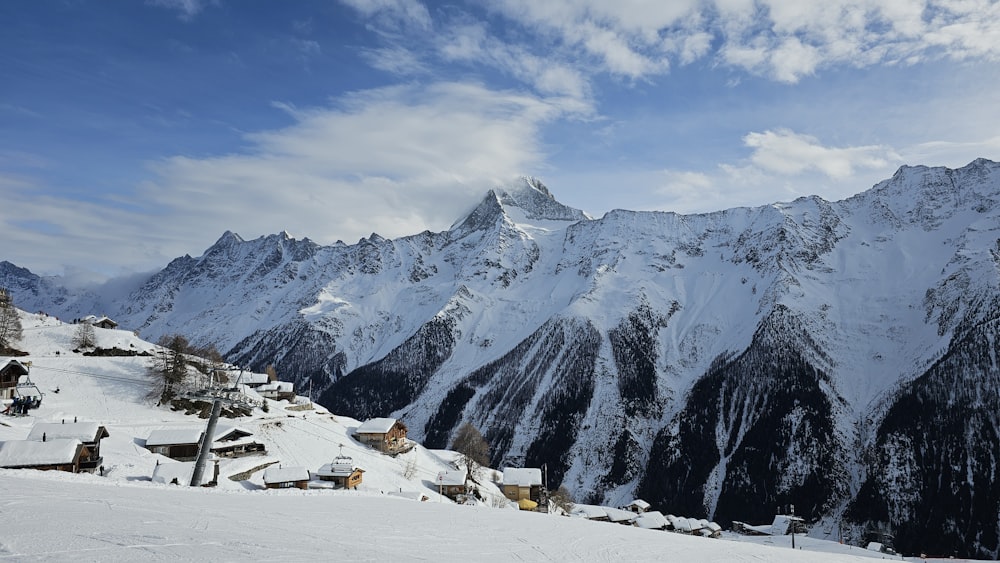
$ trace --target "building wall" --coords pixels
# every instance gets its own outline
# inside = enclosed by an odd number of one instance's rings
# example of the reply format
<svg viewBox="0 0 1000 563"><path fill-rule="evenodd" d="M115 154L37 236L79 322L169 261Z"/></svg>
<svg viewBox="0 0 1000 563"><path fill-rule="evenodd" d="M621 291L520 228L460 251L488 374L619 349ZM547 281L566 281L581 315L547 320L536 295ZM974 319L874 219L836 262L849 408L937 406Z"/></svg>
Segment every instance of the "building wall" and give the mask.
<svg viewBox="0 0 1000 563"><path fill-rule="evenodd" d="M503 485L503 491L506 497L511 500L516 501L525 499L534 500L530 498L530 487L521 487L517 485Z"/></svg>
<svg viewBox="0 0 1000 563"><path fill-rule="evenodd" d="M292 481L290 482L271 483L265 485L267 489L278 489L291 488L308 489L308 481Z"/></svg>

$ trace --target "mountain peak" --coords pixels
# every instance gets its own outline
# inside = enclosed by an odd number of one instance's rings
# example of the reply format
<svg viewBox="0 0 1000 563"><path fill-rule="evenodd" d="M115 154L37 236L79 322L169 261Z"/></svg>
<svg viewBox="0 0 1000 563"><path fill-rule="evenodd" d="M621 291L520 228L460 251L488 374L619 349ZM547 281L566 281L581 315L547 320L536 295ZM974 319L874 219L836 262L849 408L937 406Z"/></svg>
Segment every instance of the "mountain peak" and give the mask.
<svg viewBox="0 0 1000 563"><path fill-rule="evenodd" d="M536 178L524 176L513 182L492 188L474 209L453 225L452 230L477 230L494 223L496 219L502 215L507 215L516 210L518 214L530 220L578 221L591 219L585 212L559 203L545 185Z"/></svg>
<svg viewBox="0 0 1000 563"><path fill-rule="evenodd" d="M244 242L244 240L237 234L227 229L211 247L228 247L238 243Z"/></svg>
<svg viewBox="0 0 1000 563"><path fill-rule="evenodd" d="M590 218L583 212L567 206L557 201L545 185L537 178L524 176L510 184L495 187L491 191L505 210L512 208L520 209L529 219L542 220L553 220L576 221Z"/></svg>

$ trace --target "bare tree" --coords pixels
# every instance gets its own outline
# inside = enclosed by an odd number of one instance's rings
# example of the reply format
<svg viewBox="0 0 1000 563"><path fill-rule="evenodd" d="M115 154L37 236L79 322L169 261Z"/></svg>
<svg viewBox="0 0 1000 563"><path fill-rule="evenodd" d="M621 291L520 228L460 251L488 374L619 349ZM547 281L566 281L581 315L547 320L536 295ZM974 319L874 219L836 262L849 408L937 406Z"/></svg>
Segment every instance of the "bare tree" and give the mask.
<svg viewBox="0 0 1000 563"><path fill-rule="evenodd" d="M9 293L6 289L0 288L0 351L10 349L14 343L20 340L23 332L19 314Z"/></svg>
<svg viewBox="0 0 1000 563"><path fill-rule="evenodd" d="M551 505L563 511L568 514L573 508L575 502L572 493L567 489L565 485L560 485L558 489L550 494L549 498Z"/></svg>
<svg viewBox="0 0 1000 563"><path fill-rule="evenodd" d="M209 344L202 347L194 347L190 349L189 353L202 359L202 361L198 361L195 366L198 370L210 377L212 383L223 384L228 383L229 378L225 368L225 363L223 357L214 344Z"/></svg>
<svg viewBox="0 0 1000 563"><path fill-rule="evenodd" d="M452 449L460 454L459 461L460 466L466 469L468 477L472 478L479 467L489 464L489 445L478 429L470 423L464 423L458 430L452 444Z"/></svg>
<svg viewBox="0 0 1000 563"><path fill-rule="evenodd" d="M415 449L412 453L412 456L408 456L403 471L403 476L407 479L412 479L416 475L418 468L418 464L417 457Z"/></svg>
<svg viewBox="0 0 1000 563"><path fill-rule="evenodd" d="M273 364L268 364L266 367L265 372L268 377L268 382L274 382L278 380L277 376L276 369Z"/></svg>
<svg viewBox="0 0 1000 563"><path fill-rule="evenodd" d="M72 340L72 345L77 349L84 349L96 347L96 335L93 325L88 322L84 321L78 324Z"/></svg>
<svg viewBox="0 0 1000 563"><path fill-rule="evenodd" d="M162 379L162 389L160 396L160 402L169 402L173 397L175 392L174 387L185 379L187 372L188 361L186 356L190 351L190 344L184 336L178 335L165 335L156 342L161 347L156 353L151 370L153 376Z"/></svg>

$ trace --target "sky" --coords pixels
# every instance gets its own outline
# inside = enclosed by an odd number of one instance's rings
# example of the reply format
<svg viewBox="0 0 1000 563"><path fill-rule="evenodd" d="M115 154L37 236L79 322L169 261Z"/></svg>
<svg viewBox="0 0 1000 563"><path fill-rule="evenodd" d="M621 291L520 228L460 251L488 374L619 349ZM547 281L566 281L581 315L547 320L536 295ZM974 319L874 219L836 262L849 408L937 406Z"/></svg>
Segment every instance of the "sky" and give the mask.
<svg viewBox="0 0 1000 563"><path fill-rule="evenodd" d="M904 165L960 167L979 157L1000 160L1000 0L670 0L514 0L431 2L416 0L133 0L14 0L0 6L0 258L39 273L95 280L157 269L184 253L197 257L228 229L248 239L282 231L323 244L354 242L374 232L389 238L447 229L493 188L525 175L540 178L559 201L598 217L615 208L693 213L767 204L815 194L832 202L866 190Z"/></svg>

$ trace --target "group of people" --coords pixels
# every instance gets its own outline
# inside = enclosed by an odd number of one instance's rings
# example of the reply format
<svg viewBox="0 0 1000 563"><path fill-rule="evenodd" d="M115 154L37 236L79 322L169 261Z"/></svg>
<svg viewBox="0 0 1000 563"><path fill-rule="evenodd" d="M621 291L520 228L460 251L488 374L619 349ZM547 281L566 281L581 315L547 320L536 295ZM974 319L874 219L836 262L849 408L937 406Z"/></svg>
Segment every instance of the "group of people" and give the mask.
<svg viewBox="0 0 1000 563"><path fill-rule="evenodd" d="M41 401L41 397L22 397L18 396L13 398L13 402L2 411L3 414L14 415L25 415L29 409L39 408Z"/></svg>

